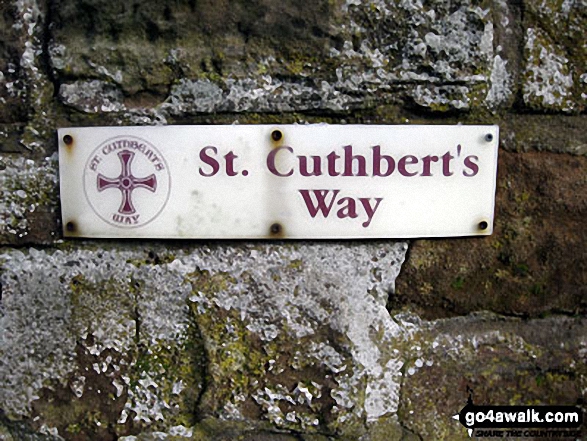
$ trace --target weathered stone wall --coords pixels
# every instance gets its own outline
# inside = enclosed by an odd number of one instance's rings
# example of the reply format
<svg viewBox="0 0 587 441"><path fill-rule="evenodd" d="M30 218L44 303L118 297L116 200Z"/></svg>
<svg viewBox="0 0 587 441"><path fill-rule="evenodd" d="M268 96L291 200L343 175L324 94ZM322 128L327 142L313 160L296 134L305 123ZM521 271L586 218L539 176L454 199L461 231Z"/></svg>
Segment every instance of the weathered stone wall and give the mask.
<svg viewBox="0 0 587 441"><path fill-rule="evenodd" d="M587 136L585 111L587 100L586 0L249 0L172 0L121 2L102 0L1 0L0 5L0 284L0 440L219 440L279 441L467 439L466 430L450 417L464 406L470 386L477 404L581 404L587 392L587 228ZM283 242L63 241L60 226L56 128L65 126L235 123L268 123L499 124L501 132L495 231L492 237L409 241Z"/></svg>

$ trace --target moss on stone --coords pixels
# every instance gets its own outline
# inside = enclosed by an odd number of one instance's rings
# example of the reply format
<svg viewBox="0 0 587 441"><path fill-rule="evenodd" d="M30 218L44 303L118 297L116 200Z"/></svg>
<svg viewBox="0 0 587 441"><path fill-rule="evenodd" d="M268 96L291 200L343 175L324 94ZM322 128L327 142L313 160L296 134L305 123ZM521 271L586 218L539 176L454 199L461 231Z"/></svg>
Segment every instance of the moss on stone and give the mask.
<svg viewBox="0 0 587 441"><path fill-rule="evenodd" d="M572 91L574 82L572 66L567 58L565 50L553 41L550 36L540 29L529 28L526 35L525 54L526 64L524 72L523 96L525 104L532 109L571 112L576 111L578 104L574 98Z"/></svg>
<svg viewBox="0 0 587 441"><path fill-rule="evenodd" d="M55 238L56 221L55 217L58 197L56 159L55 155L38 161L17 157L10 157L4 158L6 168L0 176L2 200L0 204L0 235L6 243L20 243L33 241L44 242L52 242Z"/></svg>

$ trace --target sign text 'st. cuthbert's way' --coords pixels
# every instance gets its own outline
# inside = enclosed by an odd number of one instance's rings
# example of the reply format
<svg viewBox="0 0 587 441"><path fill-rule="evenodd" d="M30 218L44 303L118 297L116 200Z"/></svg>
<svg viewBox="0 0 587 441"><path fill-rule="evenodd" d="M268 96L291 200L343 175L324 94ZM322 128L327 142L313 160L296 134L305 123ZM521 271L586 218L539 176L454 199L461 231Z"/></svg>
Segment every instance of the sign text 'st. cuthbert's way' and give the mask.
<svg viewBox="0 0 587 441"><path fill-rule="evenodd" d="M146 127L73 127L59 129L59 164L62 218L66 237L201 239L342 239L436 237L491 235L493 228L499 135L498 126L442 125L330 125L326 124L234 125L186 125Z"/></svg>
<svg viewBox="0 0 587 441"><path fill-rule="evenodd" d="M297 155L294 148L289 146L275 147L266 157L266 168L272 175L282 178L295 176L308 177L318 177L322 176L337 177L385 178L394 175L409 178L429 178L434 176L446 178L459 174L468 178L476 176L479 171L479 159L477 155L465 155L460 144L440 155L406 155L395 157L387 152L379 145L372 146L368 155L354 154L352 145L347 145L323 155ZM298 189L298 193L303 200L310 216L314 218L320 213L325 219L332 215L340 219L360 219L362 227L367 228L370 224L384 198L375 194L362 197L351 197L343 195L340 189ZM199 151L199 158L202 163L198 170L200 176L208 178L221 175L228 177L248 176L250 171L237 165L239 156L232 150L224 154L216 146L206 146Z"/></svg>

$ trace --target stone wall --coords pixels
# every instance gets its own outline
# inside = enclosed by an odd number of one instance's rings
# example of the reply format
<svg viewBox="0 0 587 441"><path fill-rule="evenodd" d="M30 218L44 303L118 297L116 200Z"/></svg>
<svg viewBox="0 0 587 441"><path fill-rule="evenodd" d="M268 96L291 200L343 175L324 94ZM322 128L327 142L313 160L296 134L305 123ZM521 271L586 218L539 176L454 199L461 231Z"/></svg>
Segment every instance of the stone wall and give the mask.
<svg viewBox="0 0 587 441"><path fill-rule="evenodd" d="M102 0L1 0L0 5L0 284L0 440L214 440L283 441L468 439L465 429L450 417L464 406L470 386L476 404L582 404L587 391L587 228L587 136L585 111L587 100L586 0L214 0L152 0L121 2ZM252 242L63 240L60 222L56 128L70 126L236 123L499 124L501 132L495 231L492 237L402 241Z"/></svg>

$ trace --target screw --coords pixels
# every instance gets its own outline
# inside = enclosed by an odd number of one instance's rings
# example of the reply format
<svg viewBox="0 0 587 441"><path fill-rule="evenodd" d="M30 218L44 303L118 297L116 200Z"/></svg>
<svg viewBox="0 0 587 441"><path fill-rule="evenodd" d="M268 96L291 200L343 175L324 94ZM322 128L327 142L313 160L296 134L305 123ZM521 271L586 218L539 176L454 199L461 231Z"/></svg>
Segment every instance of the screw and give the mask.
<svg viewBox="0 0 587 441"><path fill-rule="evenodd" d="M271 234L276 235L280 234L282 230L282 226L278 223L273 223L270 228Z"/></svg>
<svg viewBox="0 0 587 441"><path fill-rule="evenodd" d="M74 222L70 221L71 222L67 222L66 226L66 230L69 232L71 232L75 231L76 227Z"/></svg>
<svg viewBox="0 0 587 441"><path fill-rule="evenodd" d="M489 133L485 135L485 138L486 142L490 142L493 141L493 134Z"/></svg>
<svg viewBox="0 0 587 441"><path fill-rule="evenodd" d="M486 230L488 227L488 222L484 221L480 221L482 222L479 222L478 226L480 230Z"/></svg>
<svg viewBox="0 0 587 441"><path fill-rule="evenodd" d="M70 135L65 135L63 138L63 142L67 145L71 145L73 142L73 137Z"/></svg>
<svg viewBox="0 0 587 441"><path fill-rule="evenodd" d="M282 139L283 135L281 131L279 130L274 130L271 134L271 136L274 141L278 141Z"/></svg>

